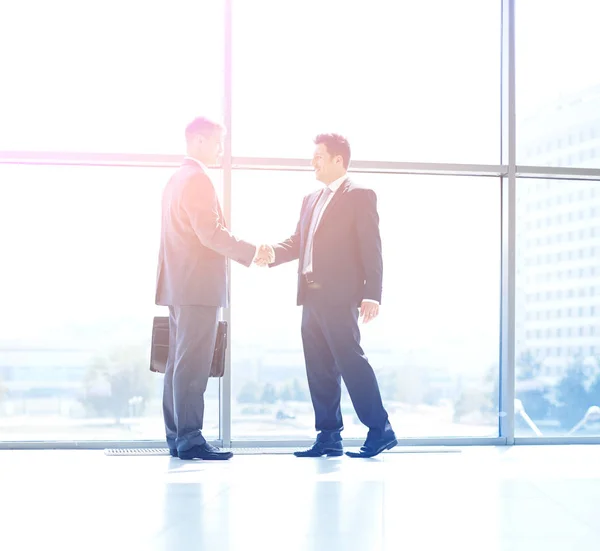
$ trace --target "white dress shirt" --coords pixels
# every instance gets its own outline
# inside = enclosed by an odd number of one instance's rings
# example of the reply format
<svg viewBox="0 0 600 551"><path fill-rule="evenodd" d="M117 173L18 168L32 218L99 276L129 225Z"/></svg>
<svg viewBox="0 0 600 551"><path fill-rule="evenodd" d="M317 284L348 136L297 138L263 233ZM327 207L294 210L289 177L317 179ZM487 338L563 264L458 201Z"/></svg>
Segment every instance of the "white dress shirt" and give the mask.
<svg viewBox="0 0 600 551"><path fill-rule="evenodd" d="M313 236L316 231L319 225L322 218L323 214L331 201L334 195L342 184L347 178L347 175L344 175L333 182L327 186L331 192L327 198L323 206L318 214L318 218L314 228ZM305 257L307 257L307 262L305 263L305 267L303 271L304 274L312 272L312 247L309 249L305 250Z"/></svg>

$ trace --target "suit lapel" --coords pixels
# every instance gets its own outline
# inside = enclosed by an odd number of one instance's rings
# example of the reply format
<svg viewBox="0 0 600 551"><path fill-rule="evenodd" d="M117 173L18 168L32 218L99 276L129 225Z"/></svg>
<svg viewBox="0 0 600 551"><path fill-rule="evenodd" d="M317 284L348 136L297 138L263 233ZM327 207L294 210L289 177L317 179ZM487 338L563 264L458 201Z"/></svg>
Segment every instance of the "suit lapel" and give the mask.
<svg viewBox="0 0 600 551"><path fill-rule="evenodd" d="M303 249L306 241L312 218L316 204L321 193L320 191L319 191L312 194L307 203L303 218L302 231L302 239Z"/></svg>
<svg viewBox="0 0 600 551"><path fill-rule="evenodd" d="M350 184L350 180L347 178L340 186L331 199L325 210L317 227L315 231L315 236L327 221L331 215L332 212L335 205L346 191Z"/></svg>

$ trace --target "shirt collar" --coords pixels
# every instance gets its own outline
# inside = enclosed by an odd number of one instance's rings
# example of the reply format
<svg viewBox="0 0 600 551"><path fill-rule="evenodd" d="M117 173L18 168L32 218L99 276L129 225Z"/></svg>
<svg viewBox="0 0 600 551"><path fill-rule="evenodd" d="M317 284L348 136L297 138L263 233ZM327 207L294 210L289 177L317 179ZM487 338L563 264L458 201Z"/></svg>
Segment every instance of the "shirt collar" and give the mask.
<svg viewBox="0 0 600 551"><path fill-rule="evenodd" d="M341 177L336 180L330 184L328 186L332 193L335 193L340 187L343 183L348 177L347 174L343 174L345 175Z"/></svg>
<svg viewBox="0 0 600 551"><path fill-rule="evenodd" d="M208 172L207 167L202 162L197 159L196 159L192 157L186 156L185 155L184 160L189 160L194 162L200 166L200 168L202 168L204 172Z"/></svg>

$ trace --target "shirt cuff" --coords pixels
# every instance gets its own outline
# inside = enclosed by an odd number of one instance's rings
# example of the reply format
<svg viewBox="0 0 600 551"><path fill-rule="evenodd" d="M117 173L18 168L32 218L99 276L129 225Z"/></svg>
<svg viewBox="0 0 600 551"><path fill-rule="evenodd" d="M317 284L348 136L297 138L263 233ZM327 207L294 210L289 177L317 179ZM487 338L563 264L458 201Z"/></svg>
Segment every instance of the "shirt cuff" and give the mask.
<svg viewBox="0 0 600 551"><path fill-rule="evenodd" d="M363 299L362 303L363 302L365 302L374 303L378 305L380 305L379 301L378 301L371 299Z"/></svg>

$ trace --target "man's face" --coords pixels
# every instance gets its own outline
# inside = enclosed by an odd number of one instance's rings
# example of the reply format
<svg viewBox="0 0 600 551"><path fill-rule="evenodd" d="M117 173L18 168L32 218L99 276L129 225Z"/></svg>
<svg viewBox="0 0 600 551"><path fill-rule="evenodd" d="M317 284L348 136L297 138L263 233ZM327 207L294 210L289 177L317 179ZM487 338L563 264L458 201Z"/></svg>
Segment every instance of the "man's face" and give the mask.
<svg viewBox="0 0 600 551"><path fill-rule="evenodd" d="M223 148L224 132L221 130L217 130L206 136L200 136L200 146L203 158L208 165L218 165L223 152Z"/></svg>
<svg viewBox="0 0 600 551"><path fill-rule="evenodd" d="M326 184L328 184L339 178L341 173L343 173L343 162L341 156L332 157L329 153L325 144L317 144L314 151L312 165L315 171L316 179Z"/></svg>

